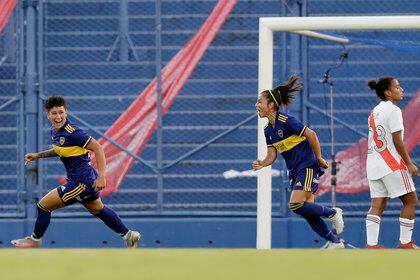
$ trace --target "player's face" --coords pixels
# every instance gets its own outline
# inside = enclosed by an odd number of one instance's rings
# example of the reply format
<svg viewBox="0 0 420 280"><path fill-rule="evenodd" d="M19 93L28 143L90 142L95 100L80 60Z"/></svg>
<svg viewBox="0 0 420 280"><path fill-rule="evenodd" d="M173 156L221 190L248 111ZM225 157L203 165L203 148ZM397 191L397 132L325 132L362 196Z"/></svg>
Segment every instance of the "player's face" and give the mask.
<svg viewBox="0 0 420 280"><path fill-rule="evenodd" d="M65 107L64 106L60 106L58 107L54 107L49 110L47 114L48 119L50 120L55 130L56 129L57 130L64 126L65 123L67 119L67 112Z"/></svg>
<svg viewBox="0 0 420 280"><path fill-rule="evenodd" d="M388 93L389 100L394 103L395 103L403 99L403 96L404 90L400 85L398 80L394 79L392 81L387 93Z"/></svg>
<svg viewBox="0 0 420 280"><path fill-rule="evenodd" d="M264 93L260 93L256 103L255 106L258 112L259 117L261 117L262 118L267 116L269 112L269 110L268 101Z"/></svg>

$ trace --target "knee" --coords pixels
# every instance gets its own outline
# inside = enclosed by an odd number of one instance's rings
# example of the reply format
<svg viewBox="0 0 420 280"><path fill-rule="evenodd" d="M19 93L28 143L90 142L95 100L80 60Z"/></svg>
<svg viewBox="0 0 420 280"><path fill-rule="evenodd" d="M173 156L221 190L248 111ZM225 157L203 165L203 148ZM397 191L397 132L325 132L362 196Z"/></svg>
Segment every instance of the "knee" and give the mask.
<svg viewBox="0 0 420 280"><path fill-rule="evenodd" d="M93 215L95 216L102 212L102 211L104 208L103 204L102 207L92 208L94 209L89 209L89 212Z"/></svg>
<svg viewBox="0 0 420 280"><path fill-rule="evenodd" d="M47 207L43 206L39 201L37 204L37 208L38 212L46 212L50 213L53 211L51 210Z"/></svg>
<svg viewBox="0 0 420 280"><path fill-rule="evenodd" d="M303 206L304 202L292 203L293 202L289 203L289 209L293 212L297 214L301 214L300 213L299 209Z"/></svg>
<svg viewBox="0 0 420 280"><path fill-rule="evenodd" d="M415 199L410 200L405 203L404 202L404 207L411 208L413 209L417 208L418 203L418 199L417 198L413 198Z"/></svg>

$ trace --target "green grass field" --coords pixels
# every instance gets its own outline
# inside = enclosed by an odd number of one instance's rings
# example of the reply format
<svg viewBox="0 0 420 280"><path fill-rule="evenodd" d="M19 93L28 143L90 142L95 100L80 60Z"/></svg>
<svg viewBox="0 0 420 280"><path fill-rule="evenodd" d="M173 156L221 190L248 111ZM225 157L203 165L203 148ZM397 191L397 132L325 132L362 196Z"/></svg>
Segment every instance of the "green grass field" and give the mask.
<svg viewBox="0 0 420 280"><path fill-rule="evenodd" d="M420 251L398 250L344 250L338 251L316 250L296 250L292 249L276 250L222 249L138 249L134 250L120 249L37 249L33 250L17 249L1 249L0 254L0 279L5 280L21 279L30 280L43 279L65 280L69 279L73 280L88 279L96 280L113 279L187 280L192 279L196 280L207 279L211 280L234 279L246 280L267 279L306 279L339 280L350 279L354 280L367 279L420 279Z"/></svg>

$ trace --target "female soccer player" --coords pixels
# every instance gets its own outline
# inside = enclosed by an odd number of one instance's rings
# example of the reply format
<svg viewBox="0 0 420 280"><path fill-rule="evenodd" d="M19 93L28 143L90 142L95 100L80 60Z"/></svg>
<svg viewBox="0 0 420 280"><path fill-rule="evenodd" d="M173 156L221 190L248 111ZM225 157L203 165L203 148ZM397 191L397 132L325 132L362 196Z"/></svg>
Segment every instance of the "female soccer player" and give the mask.
<svg viewBox="0 0 420 280"><path fill-rule="evenodd" d="M384 247L378 244L381 216L387 204L388 198L394 198L398 197L402 202L403 206L399 220L400 222L400 238L397 248L408 249L416 249L417 247L412 240L412 233L414 226L415 211L418 201L413 181L411 176L418 176L419 172L418 169L411 159L403 143L403 133L404 129L401 109L396 104L403 99L403 95L404 91L400 85L398 80L393 77L383 77L376 80L372 80L368 82L368 86L374 91L381 101L373 110L368 119L369 131L367 165L367 176L369 184L371 199L371 206L367 215L366 220L367 243L366 248L378 249Z"/></svg>
<svg viewBox="0 0 420 280"><path fill-rule="evenodd" d="M267 156L262 160L257 160L253 162L253 169L257 170L270 165L276 160L277 152L281 153L286 163L288 169L292 190L289 203L289 207L293 212L302 216L309 224L315 232L328 241L326 248L331 249L340 249L344 248L344 244L334 232L330 230L325 222L321 217L327 217L332 220L336 233L339 234L344 230L344 223L341 208L328 208L314 203L315 198L313 194L317 191L320 176L324 173L322 168L328 168L328 162L322 158L320 144L315 132L301 123L293 117L280 111L281 106L288 107L294 98L296 93L300 91L301 87L297 82L299 78L293 75L286 84L281 85L274 89L261 92L255 105L260 118L266 117L269 121L264 129L267 146Z"/></svg>
<svg viewBox="0 0 420 280"><path fill-rule="evenodd" d="M103 204L98 192L106 187L106 159L101 145L94 139L72 123L67 118L67 113L66 104L64 98L60 96L51 96L44 103L48 118L52 124L51 132L52 144L52 149L36 153L29 153L25 155L25 164L38 159L42 158L59 156L65 167L67 176L67 183L52 190L48 193L38 202L37 206L38 214L32 235L28 236L24 238L10 241L16 247L24 248L39 247L41 244L41 240L49 225L52 211L79 202L91 213L100 219L110 228L120 235L125 241L127 247L132 248L136 247L137 243L141 236L139 232L130 230L126 227L115 212ZM98 172L91 166L88 150L94 151L97 162Z"/></svg>

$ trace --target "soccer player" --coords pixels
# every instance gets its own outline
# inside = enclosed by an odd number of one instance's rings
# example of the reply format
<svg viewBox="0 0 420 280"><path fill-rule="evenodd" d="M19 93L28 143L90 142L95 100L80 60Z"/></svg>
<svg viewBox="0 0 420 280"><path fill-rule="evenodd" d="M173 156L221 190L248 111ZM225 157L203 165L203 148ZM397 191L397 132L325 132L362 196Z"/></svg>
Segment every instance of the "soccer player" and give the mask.
<svg viewBox="0 0 420 280"><path fill-rule="evenodd" d="M399 219L400 223L400 236L397 248L406 249L418 249L412 240L412 233L414 226L415 211L418 201L413 181L412 176L418 176L419 172L418 169L411 159L403 143L403 135L404 129L401 109L396 104L403 99L404 90L400 85L398 80L393 77L383 77L376 80L372 80L368 82L368 86L374 91L381 101L373 110L368 118L369 132L367 162L367 176L369 184L371 200L371 206L366 218L366 223L367 243L366 248L377 249L384 248L378 244L378 239L380 228L381 216L387 204L388 199L397 197L402 201L403 205Z"/></svg>
<svg viewBox="0 0 420 280"><path fill-rule="evenodd" d="M105 206L102 202L98 192L106 187L106 161L104 152L102 146L94 139L72 123L67 118L67 110L64 98L60 96L51 96L45 100L45 107L48 119L51 121L52 125L51 129L52 149L36 153L27 153L25 156L25 164L41 158L54 157L59 156L65 167L67 178L67 183L52 190L45 195L37 204L37 208L38 214L32 235L28 236L24 238L10 241L15 247L24 248L40 247L41 240L49 225L52 211L79 202L91 213L100 219L110 228L122 237L129 248L135 248L141 236L139 232L128 229L113 210ZM88 150L94 151L97 162L98 172L91 166Z"/></svg>
<svg viewBox="0 0 420 280"><path fill-rule="evenodd" d="M290 105L294 98L296 93L300 91L301 85L297 84L298 77L292 76L286 84L281 85L274 89L266 90L260 93L255 105L260 118L268 118L268 122L264 129L267 146L267 156L262 160L257 160L253 162L253 169L257 170L270 165L276 160L278 151L285 160L288 169L292 190L289 203L289 208L295 213L302 216L316 233L328 241L326 245L326 249L343 249L344 245L337 235L343 232L344 226L342 211L340 208L330 208L314 203L315 199L314 193L317 191L320 177L324 173L323 168L328 168L328 162L322 158L321 149L316 133L308 127L300 122L292 116L279 111L282 106L286 107ZM337 234L330 230L322 217L328 217L332 222Z"/></svg>

